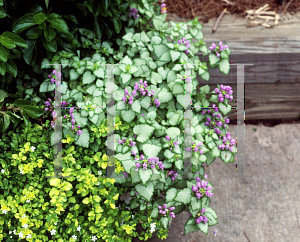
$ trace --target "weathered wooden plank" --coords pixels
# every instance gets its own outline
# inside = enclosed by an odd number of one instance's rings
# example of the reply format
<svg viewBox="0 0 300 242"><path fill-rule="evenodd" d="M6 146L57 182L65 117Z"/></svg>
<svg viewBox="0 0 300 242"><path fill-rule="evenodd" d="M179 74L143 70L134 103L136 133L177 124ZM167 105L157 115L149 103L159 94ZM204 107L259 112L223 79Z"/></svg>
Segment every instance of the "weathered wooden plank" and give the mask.
<svg viewBox="0 0 300 242"><path fill-rule="evenodd" d="M300 118L300 81L295 83L287 83L267 84L262 83L260 84L245 84L245 120L271 119L287 119L296 120ZM236 122L236 109L237 103L229 102L230 105L233 106L232 111L227 115L231 122ZM237 90L236 84L232 84L234 85L229 85L232 87L234 100L236 100ZM208 82L209 87L212 92L217 86L217 84L212 84ZM195 99L194 103L197 101Z"/></svg>
<svg viewBox="0 0 300 242"><path fill-rule="evenodd" d="M253 64L245 66L244 78L245 86L245 120L272 119L286 119L295 120L300 119L300 19L300 12L293 16L286 14L284 20L278 25L270 29L260 26L250 28L246 28L247 20L234 15L225 15L220 24L216 32L212 35L211 31L216 19L212 19L207 23L202 23L203 27L202 31L207 48L213 42L217 44L221 41L229 46L232 52L230 56L230 63ZM232 64L228 76L221 73L218 68L209 70L210 78L208 82L204 80L199 76L197 78L201 85L207 84L211 87L211 91L216 88L218 84L228 85L232 87L234 98L236 100L237 71L237 67ZM236 108L233 108L231 112L227 115L232 123L236 123ZM167 19L176 22L187 22L189 19L167 17ZM208 56L202 58L202 54L200 51L199 55L201 61L208 61ZM229 102L229 104L236 107L236 103Z"/></svg>
<svg viewBox="0 0 300 242"><path fill-rule="evenodd" d="M245 83L274 83L278 82L287 83L292 83L300 81L300 53L262 54L255 53L257 54L242 54L238 55L232 54L228 57L231 64L235 63L246 64L254 64L252 65L246 65L244 74L245 78ZM219 71L219 68L211 69L209 72L211 77L209 81L211 83L219 83L219 79L224 83L228 83L233 84L237 82L237 68L235 65L231 65L228 75L225 75ZM201 53L199 53L200 61L208 61L208 57L206 55L203 59ZM198 79L204 81L200 76Z"/></svg>

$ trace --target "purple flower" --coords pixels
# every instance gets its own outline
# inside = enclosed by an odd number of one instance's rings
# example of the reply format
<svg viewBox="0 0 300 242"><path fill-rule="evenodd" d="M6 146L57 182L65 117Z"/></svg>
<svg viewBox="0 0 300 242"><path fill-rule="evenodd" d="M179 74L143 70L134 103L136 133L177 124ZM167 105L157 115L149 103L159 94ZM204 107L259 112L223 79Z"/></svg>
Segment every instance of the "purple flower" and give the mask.
<svg viewBox="0 0 300 242"><path fill-rule="evenodd" d="M170 137L168 136L165 137L167 141L170 141Z"/></svg>
<svg viewBox="0 0 300 242"><path fill-rule="evenodd" d="M169 214L171 218L175 218L175 213L174 212L170 212L170 214Z"/></svg>
<svg viewBox="0 0 300 242"><path fill-rule="evenodd" d="M167 204L163 204L162 208L163 206L163 209L165 209L167 208Z"/></svg>
<svg viewBox="0 0 300 242"><path fill-rule="evenodd" d="M123 144L124 146L124 142L122 140L118 140L119 145L120 144Z"/></svg>
<svg viewBox="0 0 300 242"><path fill-rule="evenodd" d="M192 186L192 191L194 192L198 191L197 187L196 186Z"/></svg>
<svg viewBox="0 0 300 242"><path fill-rule="evenodd" d="M137 168L141 167L142 165L140 163L136 162L135 164Z"/></svg>
<svg viewBox="0 0 300 242"><path fill-rule="evenodd" d="M198 177L195 178L197 182L200 182L202 180Z"/></svg>
<svg viewBox="0 0 300 242"><path fill-rule="evenodd" d="M78 130L76 131L79 136L82 132L81 130L80 130Z"/></svg>

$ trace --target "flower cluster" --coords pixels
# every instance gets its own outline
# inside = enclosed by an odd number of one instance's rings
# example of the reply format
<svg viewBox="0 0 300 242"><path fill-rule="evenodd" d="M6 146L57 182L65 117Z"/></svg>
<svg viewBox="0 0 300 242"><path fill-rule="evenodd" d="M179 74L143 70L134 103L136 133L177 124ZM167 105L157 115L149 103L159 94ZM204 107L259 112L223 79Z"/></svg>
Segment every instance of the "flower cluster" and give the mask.
<svg viewBox="0 0 300 242"><path fill-rule="evenodd" d="M156 227L155 223L151 223L150 225L151 229L150 231L152 234L155 230L155 226Z"/></svg>
<svg viewBox="0 0 300 242"><path fill-rule="evenodd" d="M130 96L127 89L124 89L125 93L124 97L122 99L125 104L127 100L129 100L128 104L132 105L133 103L134 96L138 95L137 94L137 91L141 91L140 92L144 97L146 94L150 97L153 97L154 93L154 91L150 91L153 93L150 93L148 89L145 88L148 87L147 82L148 81L144 81L144 84L142 79L139 80L141 87L136 81L135 84L134 89L131 95ZM153 98L152 100L157 107L161 104L158 100ZM152 104L153 103L149 104L152 105Z"/></svg>
<svg viewBox="0 0 300 242"><path fill-rule="evenodd" d="M125 138L122 140L118 140L118 143L123 145L129 145L131 148L131 146L135 146L135 142L134 142L130 140L126 140ZM125 144L124 143L125 141Z"/></svg>
<svg viewBox="0 0 300 242"><path fill-rule="evenodd" d="M136 8L131 9L133 8L130 7L130 12L128 16L129 17L134 16L136 20L139 16L138 13L137 15L138 11Z"/></svg>
<svg viewBox="0 0 300 242"><path fill-rule="evenodd" d="M71 107L69 111L70 115L71 119L72 118L71 122L72 124L72 128L70 129L74 130L74 126L75 122L73 110L74 112L74 110L73 106L72 109ZM49 101L51 101L51 100L49 97L48 100L50 100L45 102L46 107L47 106L51 106L50 102ZM56 113L54 110L52 113L53 118L54 116L54 120L55 122ZM76 130L78 136L79 135L83 132L81 130ZM51 122L51 127L54 128L55 126L55 124L52 120ZM67 104L66 101L64 101L60 104L65 105ZM68 120L69 122L69 116L68 119L66 115L64 116L63 117L63 118ZM45 111L47 111L50 109L48 108L44 108ZM53 110L53 107L50 107L51 111ZM52 104L54 107L55 101ZM79 126L78 126L78 129L81 127ZM68 104L70 104L69 102Z"/></svg>
<svg viewBox="0 0 300 242"><path fill-rule="evenodd" d="M144 170L148 169L148 164L150 164L151 169L157 168L157 167L162 170L164 170L165 165L164 167L162 160L160 162L158 157L152 157L147 160L146 160L144 155L142 155L141 154L140 159L143 163L144 161L143 165L140 163L136 162L135 164L137 169L135 170L138 171L138 168L142 167L142 165ZM132 154L136 156L136 152L134 151L132 151ZM137 162L139 159L138 155L135 159ZM153 172L154 174L154 171Z"/></svg>
<svg viewBox="0 0 300 242"><path fill-rule="evenodd" d="M161 10L160 8L161 14L167 13L166 6L166 4L164 3L162 4L161 5Z"/></svg>
<svg viewBox="0 0 300 242"><path fill-rule="evenodd" d="M233 97L231 94L233 93L232 88L229 86L223 86L221 83L220 87L221 91L217 88L214 89L215 93L219 93L219 97L218 100L219 102L223 102L224 101L223 94L225 98L226 99L230 99L228 100L232 101Z"/></svg>
<svg viewBox="0 0 300 242"><path fill-rule="evenodd" d="M128 176L128 172L127 174L124 170L123 175L124 173L123 179L125 175L125 178L129 177Z"/></svg>
<svg viewBox="0 0 300 242"><path fill-rule="evenodd" d="M176 142L171 141L170 140L170 138L171 137L167 136L165 138L168 142L169 140L170 142L169 144L171 146L170 149L171 151L173 147L177 148L178 146L178 142L174 141Z"/></svg>
<svg viewBox="0 0 300 242"><path fill-rule="evenodd" d="M172 181L174 181L178 175L178 173L174 171L169 171L168 174L168 176L173 176L171 177Z"/></svg>
<svg viewBox="0 0 300 242"><path fill-rule="evenodd" d="M171 218L175 218L175 213L173 212L169 212L175 210L175 209L174 205L173 207L169 207L169 209L167 209L167 204L163 204L162 208L161 206L158 206L159 212L161 214L165 216L170 215Z"/></svg>
<svg viewBox="0 0 300 242"><path fill-rule="evenodd" d="M201 215L199 213L197 214L199 217L195 219L197 224L201 223L203 221L206 225L206 223L208 220L208 218L204 216L203 217L203 213L207 210L204 208L200 211Z"/></svg>
<svg viewBox="0 0 300 242"><path fill-rule="evenodd" d="M195 152L199 151L200 154L203 154L203 151L197 147L202 147L203 145L203 143L201 142L196 145L195 146L194 142L192 142L192 147L187 147L186 150L187 152L191 151L192 153L194 151Z"/></svg>
<svg viewBox="0 0 300 242"><path fill-rule="evenodd" d="M220 40L218 48L215 44L216 43L212 43L212 46L208 48L213 51L214 49L218 59L220 56L219 52L224 50L228 48L228 46L226 45L223 46L223 42L221 41Z"/></svg>
<svg viewBox="0 0 300 242"><path fill-rule="evenodd" d="M55 76L48 75L49 78L51 78L51 84L54 84L55 83ZM53 75L55 75L56 74L56 70L53 70ZM61 77L61 73L57 73L57 75ZM51 78L52 77L52 78Z"/></svg>
<svg viewBox="0 0 300 242"><path fill-rule="evenodd" d="M216 146L221 150L222 148L222 150L226 149L231 151L232 153L233 151L233 149L236 143L236 140L234 139L231 139L231 133L230 135L230 133L226 133L225 137L224 135L222 142L224 143L221 145ZM219 139L222 139L222 137L219 137ZM230 138L231 140L230 142Z"/></svg>
<svg viewBox="0 0 300 242"><path fill-rule="evenodd" d="M190 41L189 40L185 41L186 40L184 36L181 40L177 40L177 43L180 44L185 44L185 46L189 49L190 49L191 45L190 46ZM190 50L185 50L185 53L187 54L190 52L188 51ZM179 47L175 44L175 48L177 49ZM175 41L173 42L175 43Z"/></svg>
<svg viewBox="0 0 300 242"><path fill-rule="evenodd" d="M192 191L197 193L196 194L197 198L199 199L204 196L204 194L208 197L212 197L213 193L208 192L211 191L212 188L211 187L207 187L208 183L208 181L202 180L198 177L197 176L196 181L197 181L196 186L192 186ZM205 179L207 179L207 175L206 174Z"/></svg>

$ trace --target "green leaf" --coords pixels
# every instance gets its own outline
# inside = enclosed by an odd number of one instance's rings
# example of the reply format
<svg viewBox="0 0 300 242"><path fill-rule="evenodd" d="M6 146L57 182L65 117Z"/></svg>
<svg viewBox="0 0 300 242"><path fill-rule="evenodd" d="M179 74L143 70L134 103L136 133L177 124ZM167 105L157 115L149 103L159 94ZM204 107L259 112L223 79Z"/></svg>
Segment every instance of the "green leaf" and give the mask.
<svg viewBox="0 0 300 242"><path fill-rule="evenodd" d="M229 60L227 59L223 59L220 61L219 68L220 72L225 73L223 74L228 75L230 67L229 62Z"/></svg>
<svg viewBox="0 0 300 242"><path fill-rule="evenodd" d="M170 159L175 155L175 154L168 149L164 151L164 154L165 158Z"/></svg>
<svg viewBox="0 0 300 242"><path fill-rule="evenodd" d="M45 14L43 13L38 13L33 16L33 20L35 23L36 24L40 24L44 22L46 18Z"/></svg>
<svg viewBox="0 0 300 242"><path fill-rule="evenodd" d="M122 39L127 40L125 41L133 42L134 41L132 37L134 35L130 32L127 33L127 34L122 37Z"/></svg>
<svg viewBox="0 0 300 242"><path fill-rule="evenodd" d="M75 69L71 69L69 73L69 76L71 81L76 80L78 79L79 75L78 71L77 73Z"/></svg>
<svg viewBox="0 0 300 242"><path fill-rule="evenodd" d="M69 29L65 21L60 17L59 16L58 14L53 13L49 15L47 19L52 25L52 27L63 33L67 34L69 31Z"/></svg>
<svg viewBox="0 0 300 242"><path fill-rule="evenodd" d="M221 51L220 53L220 57L223 59L229 59L228 53L225 51Z"/></svg>
<svg viewBox="0 0 300 242"><path fill-rule="evenodd" d="M190 34L191 33L195 38L197 34L198 34L199 30L195 28L191 27L189 30ZM197 39L197 38L196 37L196 39Z"/></svg>
<svg viewBox="0 0 300 242"><path fill-rule="evenodd" d="M167 190L165 200L166 198L166 202L170 202L173 201L174 197L175 198L177 194L177 189L175 188L169 188L171 189Z"/></svg>
<svg viewBox="0 0 300 242"><path fill-rule="evenodd" d="M17 67L13 60L11 59L10 59L5 63L7 72L12 74L14 78L17 76Z"/></svg>
<svg viewBox="0 0 300 242"><path fill-rule="evenodd" d="M116 17L112 18L111 19L114 25L114 28L117 34L119 34L119 32L120 32L122 28L122 24L120 18L114 18Z"/></svg>
<svg viewBox="0 0 300 242"><path fill-rule="evenodd" d="M192 233L193 232L198 231L198 228L196 224L192 224L188 225L186 223L184 227L185 233L186 236L188 233Z"/></svg>
<svg viewBox="0 0 300 242"><path fill-rule="evenodd" d="M206 216L206 213L210 213L213 217L217 219L218 217L216 213L213 209L209 207L205 207L206 212L205 213Z"/></svg>
<svg viewBox="0 0 300 242"><path fill-rule="evenodd" d="M57 50L57 42L55 40L49 41L47 41L43 36L41 39L44 47L46 47L44 48L50 52L56 52Z"/></svg>
<svg viewBox="0 0 300 242"><path fill-rule="evenodd" d="M230 114L231 108L233 106L229 105L225 106L225 104L223 103L219 103L219 105L218 105L220 110L224 115L225 117L229 112Z"/></svg>
<svg viewBox="0 0 300 242"><path fill-rule="evenodd" d="M231 159L233 154L229 151L221 151L221 157L220 155L221 160L225 162L226 165L230 160Z"/></svg>
<svg viewBox="0 0 300 242"><path fill-rule="evenodd" d="M122 119L128 123L129 123L134 119L136 115L134 111L132 110L122 110L121 113Z"/></svg>
<svg viewBox="0 0 300 242"><path fill-rule="evenodd" d="M48 26L44 29L44 35L47 41L51 41L52 40L56 37L56 33L54 29L52 27Z"/></svg>
<svg viewBox="0 0 300 242"><path fill-rule="evenodd" d="M145 170L141 168L139 170L139 175L144 184L150 179L153 174L153 173L152 169L147 169Z"/></svg>
<svg viewBox="0 0 300 242"><path fill-rule="evenodd" d="M215 55L217 54L210 54L209 57L209 65L212 66L216 64L219 60L219 58Z"/></svg>
<svg viewBox="0 0 300 242"><path fill-rule="evenodd" d="M158 17L154 17L153 20L153 25L156 30L159 30L160 28L163 24L162 20Z"/></svg>
<svg viewBox="0 0 300 242"><path fill-rule="evenodd" d="M209 94L210 90L210 86L209 85L205 85L201 87L200 90L201 91L205 93L205 94Z"/></svg>
<svg viewBox="0 0 300 242"><path fill-rule="evenodd" d="M164 103L169 102L172 98L173 97L172 93L169 92L167 88L161 88L158 94L158 99L160 103Z"/></svg>
<svg viewBox="0 0 300 242"><path fill-rule="evenodd" d="M170 52L172 60L172 62L175 62L180 56L180 52L179 52L172 50Z"/></svg>
<svg viewBox="0 0 300 242"><path fill-rule="evenodd" d="M185 204L189 203L191 200L192 195L191 194L191 190L189 188L185 188L181 190L180 190L174 200Z"/></svg>
<svg viewBox="0 0 300 242"><path fill-rule="evenodd" d="M2 36L6 37L12 40L16 45L21 47L24 48L28 48L28 47L24 39L17 35L11 32L6 31L2 33Z"/></svg>
<svg viewBox="0 0 300 242"><path fill-rule="evenodd" d="M209 227L212 226L216 225L217 223L218 225L218 221L214 218L214 216L209 213L205 213L205 215L208 219L208 221L207 222Z"/></svg>
<svg viewBox="0 0 300 242"><path fill-rule="evenodd" d="M199 230L207 235L208 231L208 223L204 224L204 222L201 222L197 224L197 226Z"/></svg>
<svg viewBox="0 0 300 242"><path fill-rule="evenodd" d="M218 157L219 157L221 152L219 148L216 146L211 150L212 157L215 157L213 158ZM213 161L209 162L212 163L212 162ZM207 165L209 165L208 163Z"/></svg>
<svg viewBox="0 0 300 242"><path fill-rule="evenodd" d="M36 39L42 34L42 30L38 27L36 27L29 29L26 33L26 37L30 39Z"/></svg>
<svg viewBox="0 0 300 242"><path fill-rule="evenodd" d="M81 83L85 84L89 84L95 81L96 77L90 72L92 71L86 71L83 76L82 79L83 82Z"/></svg>
<svg viewBox="0 0 300 242"><path fill-rule="evenodd" d="M166 134L172 139L173 139L178 136L180 135L180 129L176 127L172 127L167 129L166 130Z"/></svg>
<svg viewBox="0 0 300 242"><path fill-rule="evenodd" d="M168 51L169 49L165 44L161 44L159 45L153 45L154 52L158 59L162 56L162 54Z"/></svg>
<svg viewBox="0 0 300 242"><path fill-rule="evenodd" d="M6 17L6 13L4 9L2 8L4 7L0 7L0 18L2 18Z"/></svg>
<svg viewBox="0 0 300 242"><path fill-rule="evenodd" d="M4 46L9 49L12 49L16 47L15 43L10 39L7 37L3 37L5 36L0 35L0 43Z"/></svg>
<svg viewBox="0 0 300 242"><path fill-rule="evenodd" d="M144 125L145 124L141 125L138 125L134 126L133 131L134 134L138 135L137 137L137 141L143 143L148 140L149 140L149 139L153 132L155 128L148 125Z"/></svg>
<svg viewBox="0 0 300 242"><path fill-rule="evenodd" d="M155 85L158 83L162 83L162 76L159 74L155 72L152 72L151 78L151 82L154 86Z"/></svg>
<svg viewBox="0 0 300 242"><path fill-rule="evenodd" d="M87 148L89 147L90 135L88 130L86 129L79 129L83 132L79 135L79 137L77 141L75 141L75 145L76 144L83 147Z"/></svg>
<svg viewBox="0 0 300 242"><path fill-rule="evenodd" d="M13 28L12 29L15 34L18 34L27 29L37 24L33 21L33 19L34 13L30 13L26 14L21 17L13 24Z"/></svg>
<svg viewBox="0 0 300 242"><path fill-rule="evenodd" d="M142 147L142 149L144 153L144 155L150 158L151 157L157 157L158 153L161 151L162 147L156 145L148 144L144 144Z"/></svg>
<svg viewBox="0 0 300 242"><path fill-rule="evenodd" d="M140 102L137 100L135 100L132 105L132 110L138 113L140 113L140 107L141 109Z"/></svg>
<svg viewBox="0 0 300 242"><path fill-rule="evenodd" d="M192 197L191 202L192 210L198 210L198 212L201 208L201 204L199 199L195 197Z"/></svg>
<svg viewBox="0 0 300 242"><path fill-rule="evenodd" d="M158 36L153 36L151 39L151 44L157 44L155 45L161 44L162 40L162 38Z"/></svg>
<svg viewBox="0 0 300 242"><path fill-rule="evenodd" d="M178 160L175 161L175 166L178 170L182 170L183 166L183 160L178 159Z"/></svg>
<svg viewBox="0 0 300 242"><path fill-rule="evenodd" d="M37 118L44 114L44 111L42 109L35 107L34 107L30 105L24 105L20 107L22 108L20 109L23 109L29 116L33 118Z"/></svg>
<svg viewBox="0 0 300 242"><path fill-rule="evenodd" d="M205 71L204 73L200 75L202 79L206 80L207 81L208 81L210 76L209 73L210 72Z"/></svg>
<svg viewBox="0 0 300 242"><path fill-rule="evenodd" d="M167 228L169 222L169 218L167 217L162 217L160 220L160 221L164 227L165 228Z"/></svg>
<svg viewBox="0 0 300 242"><path fill-rule="evenodd" d="M8 54L6 48L4 48L4 47L0 45L0 61L2 61L6 62L8 58Z"/></svg>
<svg viewBox="0 0 300 242"><path fill-rule="evenodd" d="M138 193L142 196L149 201L150 201L151 198L153 194L154 190L154 186L153 182L150 182L146 185L148 186L144 186L140 184L137 184L135 187Z"/></svg>

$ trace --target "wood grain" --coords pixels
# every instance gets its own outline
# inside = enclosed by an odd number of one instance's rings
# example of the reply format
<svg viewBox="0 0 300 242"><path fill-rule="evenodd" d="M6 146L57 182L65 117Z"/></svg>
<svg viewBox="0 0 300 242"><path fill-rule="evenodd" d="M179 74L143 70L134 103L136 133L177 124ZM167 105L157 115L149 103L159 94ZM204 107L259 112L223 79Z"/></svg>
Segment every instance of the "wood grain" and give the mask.
<svg viewBox="0 0 300 242"><path fill-rule="evenodd" d="M272 119L287 119L296 120L300 118L300 36L299 32L300 28L300 12L293 15L285 14L284 17L276 27L270 29L259 26L251 28L246 28L247 20L234 15L225 15L216 33L212 35L211 32L215 19L211 19L208 23L201 23L203 27L202 32L204 36L204 41L208 48L213 42L217 44L220 41L228 45L232 52L229 58L231 64L235 63L254 64L245 66L244 78L245 86L245 120ZM218 67L209 71L210 77L208 82L204 80L199 76L197 78L201 85L209 84L212 90L218 86L216 84L230 85L234 91L233 96L236 100L237 69L235 65L231 65L229 74L225 75L219 71ZM236 109L234 108L228 115L232 123L236 118ZM208 61L208 56L202 57L203 52L199 52L200 61ZM188 19L178 18L179 22L187 22ZM177 22L173 15L169 20Z"/></svg>

